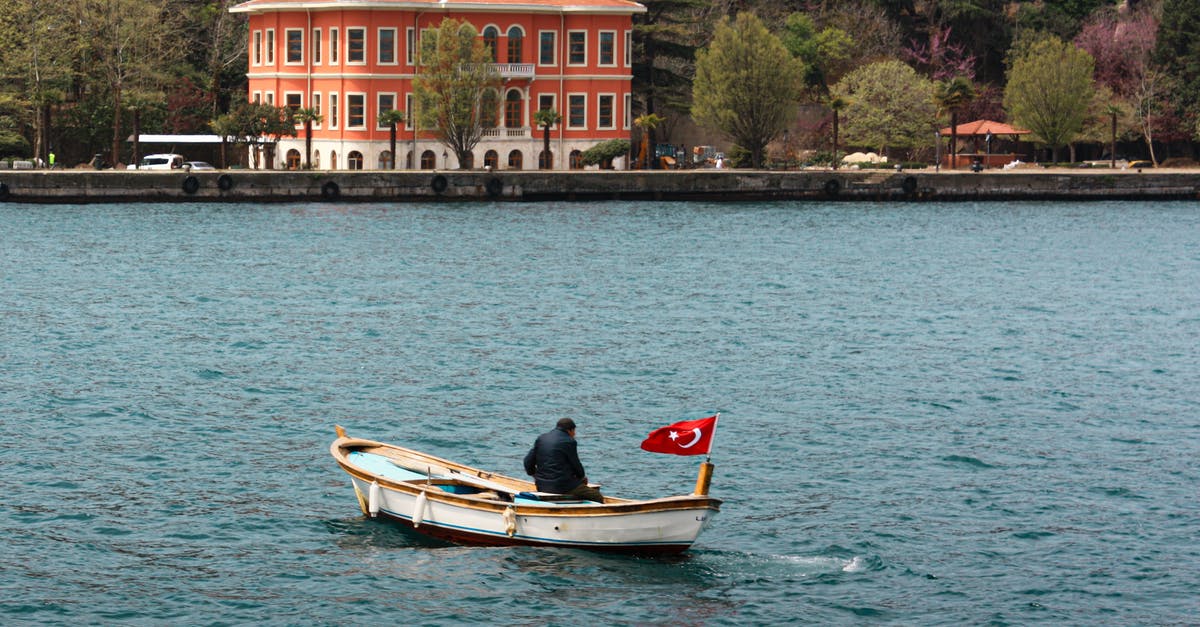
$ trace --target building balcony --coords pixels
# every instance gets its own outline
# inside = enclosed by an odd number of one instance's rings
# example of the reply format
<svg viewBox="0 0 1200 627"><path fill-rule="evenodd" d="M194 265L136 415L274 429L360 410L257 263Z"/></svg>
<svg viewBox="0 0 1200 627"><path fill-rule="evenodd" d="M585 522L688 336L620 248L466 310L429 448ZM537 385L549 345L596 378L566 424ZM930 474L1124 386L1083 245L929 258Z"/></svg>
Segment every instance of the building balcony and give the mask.
<svg viewBox="0 0 1200 627"><path fill-rule="evenodd" d="M535 76L535 65L531 63L493 63L492 66L502 78L508 79L512 78L531 79Z"/></svg>
<svg viewBox="0 0 1200 627"><path fill-rule="evenodd" d="M485 128L481 137L494 139L499 138L527 138L531 137L530 131L530 127L506 128Z"/></svg>

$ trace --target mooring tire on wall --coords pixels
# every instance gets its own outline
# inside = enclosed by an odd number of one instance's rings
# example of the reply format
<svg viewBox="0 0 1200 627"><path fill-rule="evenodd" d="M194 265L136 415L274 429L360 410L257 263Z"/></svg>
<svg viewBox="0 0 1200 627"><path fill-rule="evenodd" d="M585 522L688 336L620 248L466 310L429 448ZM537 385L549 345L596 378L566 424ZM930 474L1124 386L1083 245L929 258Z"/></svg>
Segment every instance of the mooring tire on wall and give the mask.
<svg viewBox="0 0 1200 627"><path fill-rule="evenodd" d="M223 174L218 177L217 182L218 186L221 191L228 191L232 189L234 185L234 180L232 176L228 174Z"/></svg>
<svg viewBox="0 0 1200 627"><path fill-rule="evenodd" d="M200 189L200 181L194 176L187 176L182 183L182 190L189 195L195 194Z"/></svg>
<svg viewBox="0 0 1200 627"><path fill-rule="evenodd" d="M327 200L337 200L340 196L340 186L335 182L329 181L321 186L321 197Z"/></svg>
<svg viewBox="0 0 1200 627"><path fill-rule="evenodd" d="M916 192L918 183L917 184L917 179L913 176L908 176L904 178L902 183L902 187L905 193L912 194Z"/></svg>
<svg viewBox="0 0 1200 627"><path fill-rule="evenodd" d="M492 178L487 182L486 187L487 192L491 197L499 196L503 190L503 182L498 178Z"/></svg>
<svg viewBox="0 0 1200 627"><path fill-rule="evenodd" d="M10 192L9 188L6 183L0 182L0 201L4 201L8 199Z"/></svg>
<svg viewBox="0 0 1200 627"><path fill-rule="evenodd" d="M431 188L435 193L440 194L446 191L448 184L447 178L443 175L439 175L434 176L431 182Z"/></svg>
<svg viewBox="0 0 1200 627"><path fill-rule="evenodd" d="M835 196L839 194L841 187L840 181L836 179L829 179L824 185L824 191L829 196Z"/></svg>

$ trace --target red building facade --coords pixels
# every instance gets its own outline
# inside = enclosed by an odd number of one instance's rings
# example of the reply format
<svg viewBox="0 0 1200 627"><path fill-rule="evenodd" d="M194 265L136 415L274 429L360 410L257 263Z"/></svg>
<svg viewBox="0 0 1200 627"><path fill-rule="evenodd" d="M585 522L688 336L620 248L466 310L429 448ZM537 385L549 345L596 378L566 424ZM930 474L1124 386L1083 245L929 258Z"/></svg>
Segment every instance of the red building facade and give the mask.
<svg viewBox="0 0 1200 627"><path fill-rule="evenodd" d="M502 79L494 127L486 128L469 166L503 169L538 169L543 150L543 135L532 119L538 109L558 110L563 121L551 129L551 163L554 169L578 167L579 154L598 143L631 136L631 15L646 11L642 5L625 0L490 0L429 2L420 0L250 0L229 10L249 14L249 100L317 111L324 119L313 127L313 167L321 169L391 169L390 130L377 124L378 112L394 109L411 113L414 99L412 86L422 34L449 18L470 21L494 52L495 65ZM398 133L399 168L456 168L460 164L430 133L417 130L410 119ZM304 132L279 142L277 167L297 167L303 162Z"/></svg>

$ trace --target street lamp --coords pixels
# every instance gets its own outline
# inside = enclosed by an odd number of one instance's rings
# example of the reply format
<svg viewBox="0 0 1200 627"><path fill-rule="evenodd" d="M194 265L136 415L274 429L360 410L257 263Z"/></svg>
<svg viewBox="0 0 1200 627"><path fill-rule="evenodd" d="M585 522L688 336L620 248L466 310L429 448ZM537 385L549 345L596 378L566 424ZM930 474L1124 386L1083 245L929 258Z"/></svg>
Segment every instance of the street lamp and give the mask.
<svg viewBox="0 0 1200 627"><path fill-rule="evenodd" d="M935 143L936 153L935 172L940 172L941 150L941 135L940 130L935 130Z"/></svg>

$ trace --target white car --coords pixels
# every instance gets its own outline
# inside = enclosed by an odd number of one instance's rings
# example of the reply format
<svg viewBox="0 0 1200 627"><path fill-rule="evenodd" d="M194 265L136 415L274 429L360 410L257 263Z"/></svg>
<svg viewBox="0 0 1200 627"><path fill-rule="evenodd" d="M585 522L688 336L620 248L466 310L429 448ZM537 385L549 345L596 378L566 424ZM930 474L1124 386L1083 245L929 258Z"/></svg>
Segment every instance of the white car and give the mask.
<svg viewBox="0 0 1200 627"><path fill-rule="evenodd" d="M130 164L126 169L149 170L164 170L181 169L184 165L184 156L176 154L151 154L143 157L139 163L135 164Z"/></svg>
<svg viewBox="0 0 1200 627"><path fill-rule="evenodd" d="M215 170L216 168L207 162L201 161L187 161L184 166L185 168L193 171L202 170Z"/></svg>

